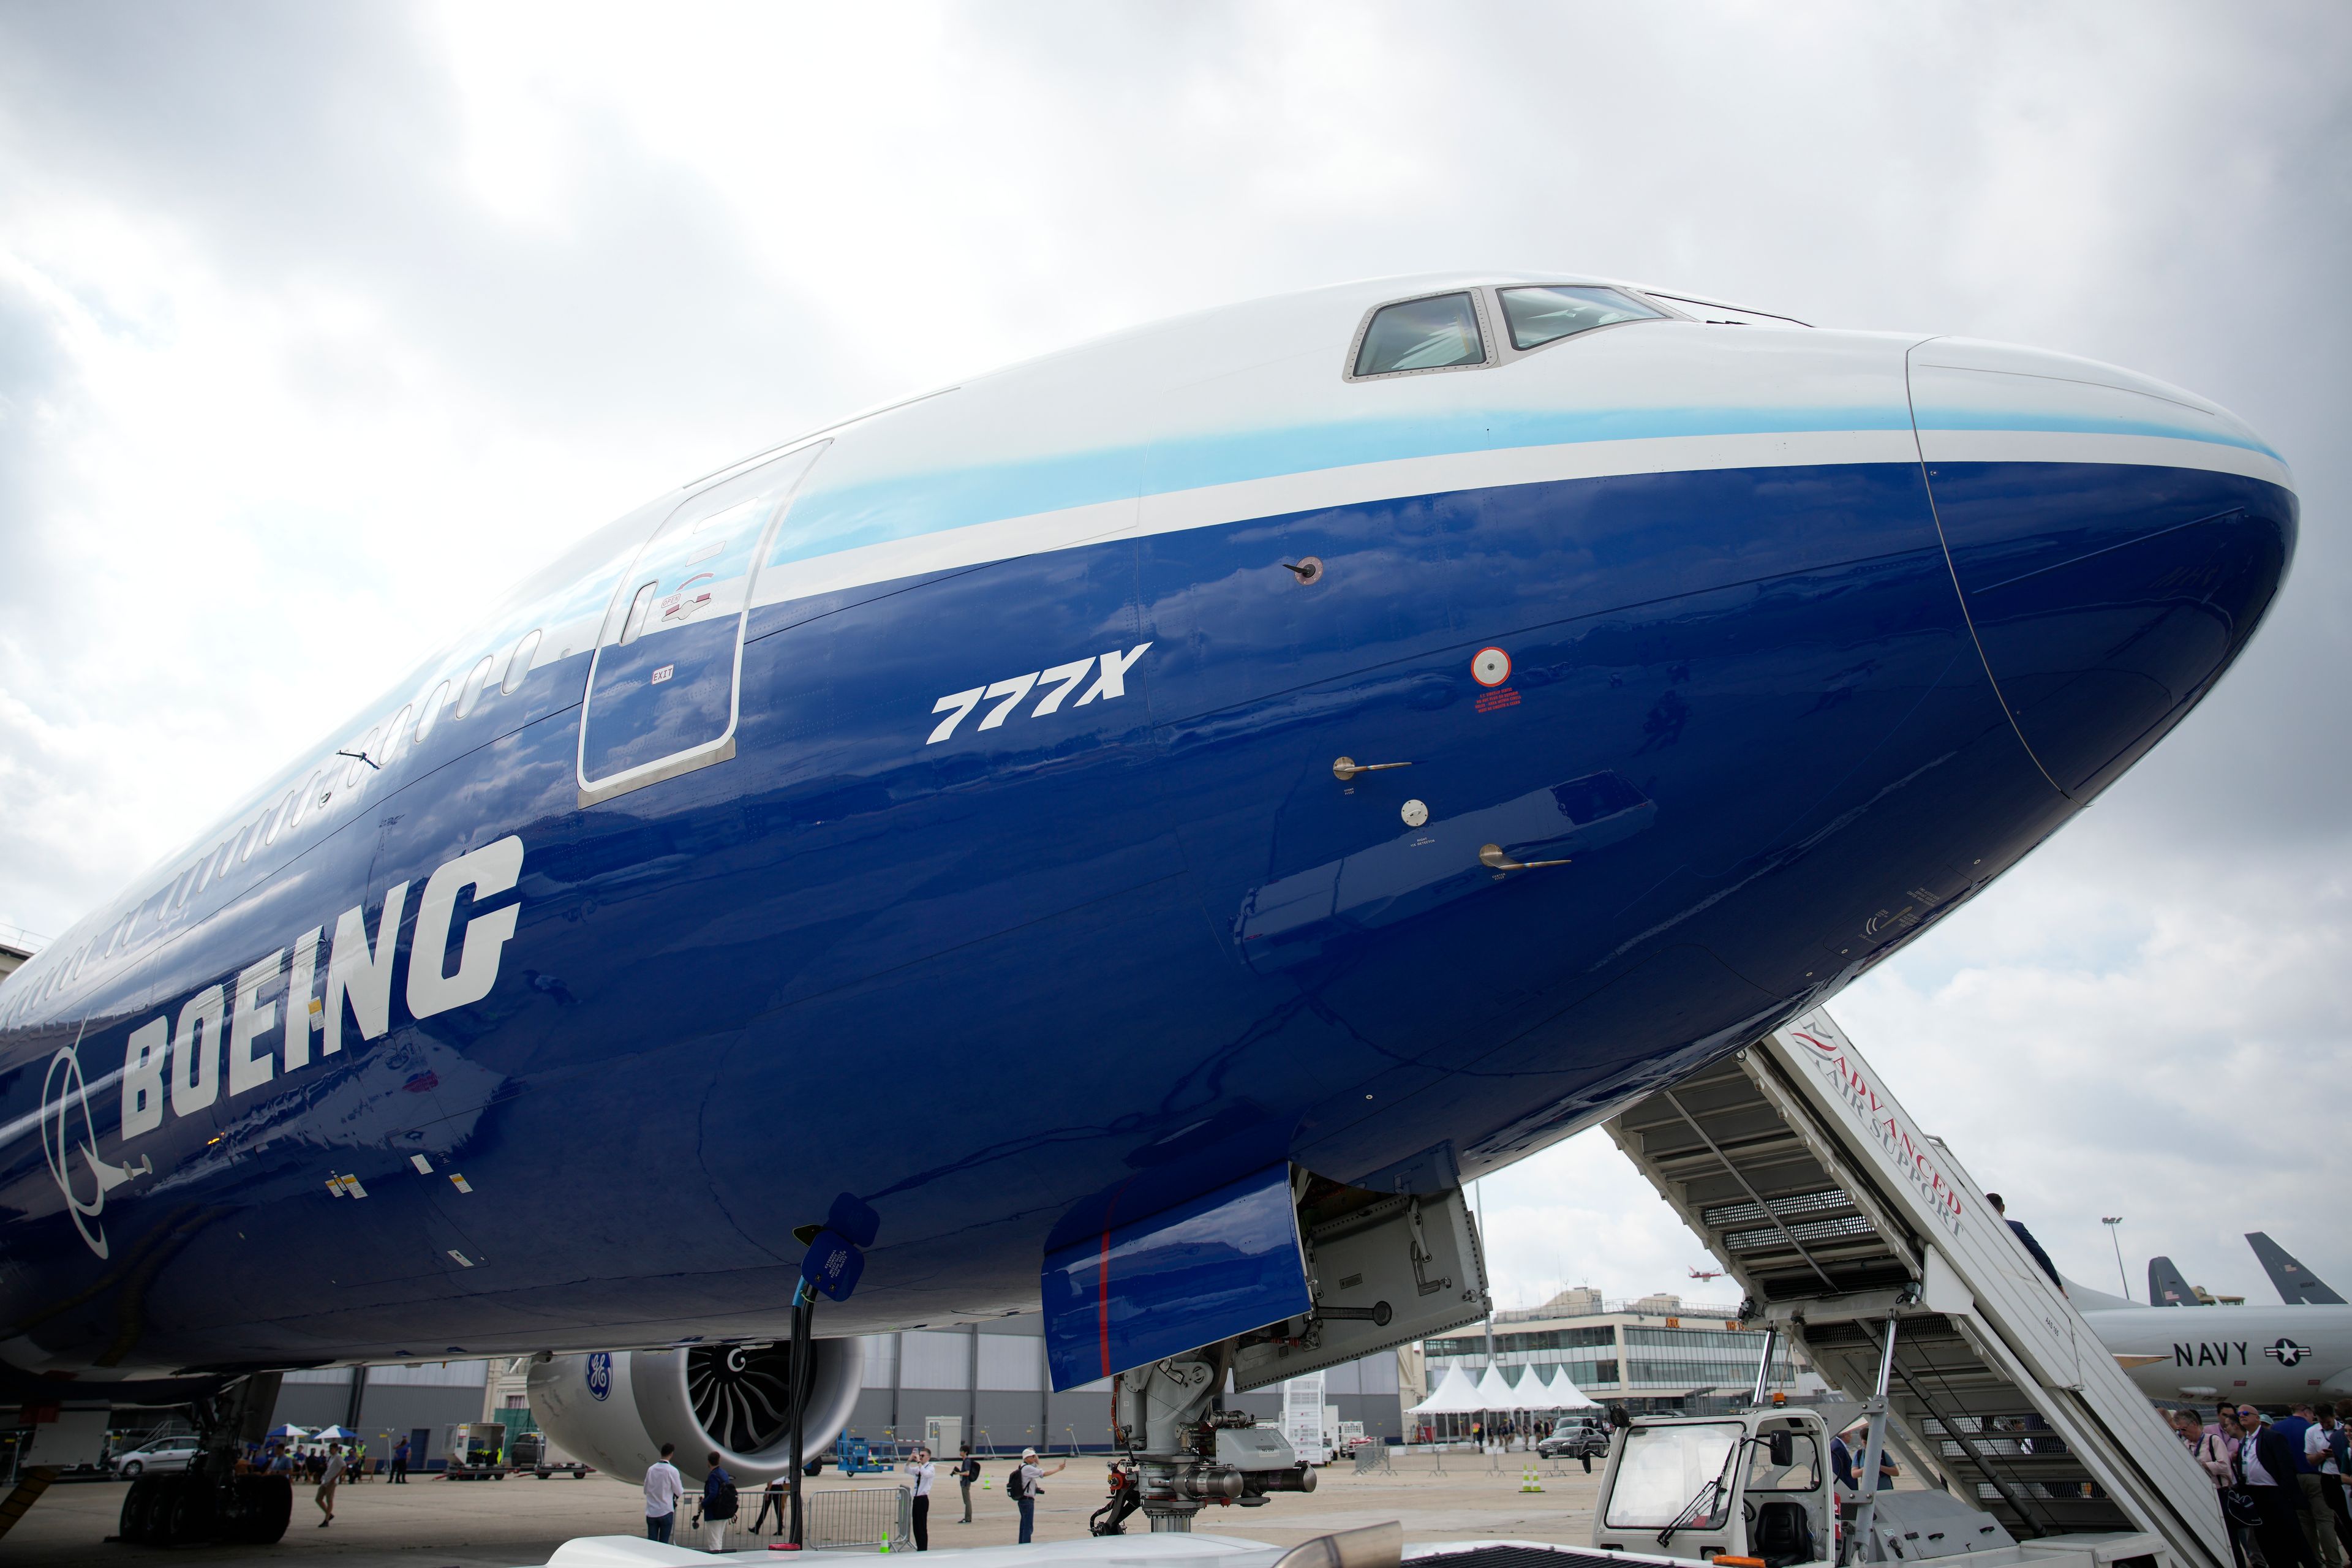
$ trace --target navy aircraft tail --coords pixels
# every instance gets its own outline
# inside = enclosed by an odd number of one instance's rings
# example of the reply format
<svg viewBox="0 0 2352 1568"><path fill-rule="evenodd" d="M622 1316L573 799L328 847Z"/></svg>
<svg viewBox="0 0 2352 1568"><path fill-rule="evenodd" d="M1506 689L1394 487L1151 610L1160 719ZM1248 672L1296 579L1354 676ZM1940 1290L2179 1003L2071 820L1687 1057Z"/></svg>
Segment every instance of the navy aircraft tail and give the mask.
<svg viewBox="0 0 2352 1568"><path fill-rule="evenodd" d="M2284 1300L2288 1305L2344 1304L2346 1300L2263 1232L2247 1233L2246 1238Z"/></svg>
<svg viewBox="0 0 2352 1568"><path fill-rule="evenodd" d="M2148 1265L2148 1301L2153 1306L2192 1306L2208 1304L2201 1300L2169 1258L2158 1256L2151 1258Z"/></svg>

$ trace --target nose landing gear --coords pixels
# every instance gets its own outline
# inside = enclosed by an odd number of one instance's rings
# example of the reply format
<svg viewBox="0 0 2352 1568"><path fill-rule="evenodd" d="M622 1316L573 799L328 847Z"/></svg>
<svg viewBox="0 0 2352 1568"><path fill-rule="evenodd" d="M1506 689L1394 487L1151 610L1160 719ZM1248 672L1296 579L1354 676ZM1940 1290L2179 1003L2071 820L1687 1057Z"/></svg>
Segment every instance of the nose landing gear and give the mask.
<svg viewBox="0 0 2352 1568"><path fill-rule="evenodd" d="M1225 1385L1239 1341L1230 1340L1124 1373L1113 1384L1118 1440L1127 1453L1111 1469L1110 1499L1089 1523L1095 1535L1122 1533L1123 1521L1139 1508L1154 1532L1189 1531L1203 1505L1260 1507L1269 1492L1312 1492L1317 1477L1277 1432L1256 1426L1250 1415L1215 1409Z"/></svg>

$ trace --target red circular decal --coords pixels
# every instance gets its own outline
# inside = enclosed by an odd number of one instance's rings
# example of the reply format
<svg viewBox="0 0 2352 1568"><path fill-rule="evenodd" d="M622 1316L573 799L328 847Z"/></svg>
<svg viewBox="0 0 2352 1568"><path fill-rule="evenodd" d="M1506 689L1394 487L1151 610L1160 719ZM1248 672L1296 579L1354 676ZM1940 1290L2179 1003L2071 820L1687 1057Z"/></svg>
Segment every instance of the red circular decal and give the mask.
<svg viewBox="0 0 2352 1568"><path fill-rule="evenodd" d="M1489 647L1480 650L1473 658L1471 668L1474 678L1480 685L1489 688L1499 686L1509 679L1512 668L1509 655L1498 647Z"/></svg>

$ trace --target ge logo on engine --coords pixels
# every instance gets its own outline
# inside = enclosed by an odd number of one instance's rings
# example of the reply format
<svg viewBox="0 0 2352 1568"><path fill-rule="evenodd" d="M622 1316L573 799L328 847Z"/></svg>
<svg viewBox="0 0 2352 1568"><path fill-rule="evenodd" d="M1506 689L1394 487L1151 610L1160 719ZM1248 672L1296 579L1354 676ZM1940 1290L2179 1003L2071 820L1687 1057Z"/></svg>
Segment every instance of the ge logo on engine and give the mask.
<svg viewBox="0 0 2352 1568"><path fill-rule="evenodd" d="M587 1359L584 1381L586 1388L591 1396L600 1402L605 1401L611 1391L613 1380L613 1358L609 1352L593 1352Z"/></svg>

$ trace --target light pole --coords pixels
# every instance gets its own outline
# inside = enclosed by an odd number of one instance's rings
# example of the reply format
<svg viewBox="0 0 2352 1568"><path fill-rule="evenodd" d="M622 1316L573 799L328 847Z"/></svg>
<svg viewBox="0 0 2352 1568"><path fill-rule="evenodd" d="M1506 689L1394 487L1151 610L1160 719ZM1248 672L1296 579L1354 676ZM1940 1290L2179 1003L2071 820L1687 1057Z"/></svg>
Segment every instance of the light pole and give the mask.
<svg viewBox="0 0 2352 1568"><path fill-rule="evenodd" d="M2122 1293L2127 1300L2131 1299L2130 1288L2120 1251L2119 1237L2119 1228L2124 1216L2102 1216L2102 1224L2109 1228L2111 1240L2114 1244L2118 1270L2119 1280L2123 1288Z"/></svg>
<svg viewBox="0 0 2352 1568"><path fill-rule="evenodd" d="M1474 1195L1475 1203L1480 1247L1487 1258L1492 1258L1491 1244L1486 1230L1483 1207L1483 1178L1476 1184ZM1494 1325L1491 1286L1490 1285L1489 1310L1485 1325L1485 1347L1487 1364L1493 1366L1495 1359Z"/></svg>

